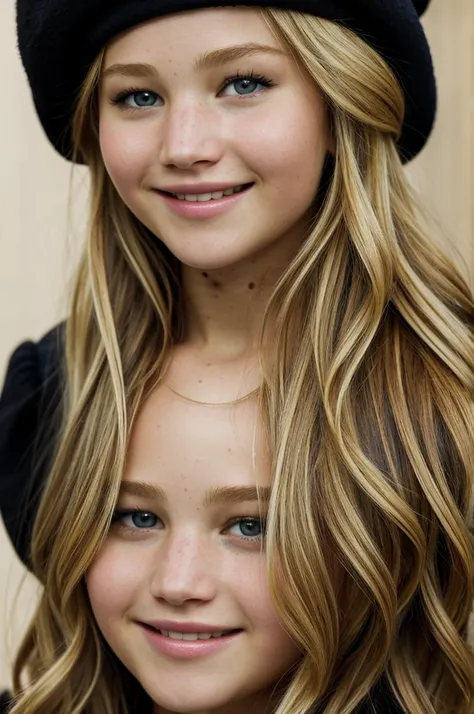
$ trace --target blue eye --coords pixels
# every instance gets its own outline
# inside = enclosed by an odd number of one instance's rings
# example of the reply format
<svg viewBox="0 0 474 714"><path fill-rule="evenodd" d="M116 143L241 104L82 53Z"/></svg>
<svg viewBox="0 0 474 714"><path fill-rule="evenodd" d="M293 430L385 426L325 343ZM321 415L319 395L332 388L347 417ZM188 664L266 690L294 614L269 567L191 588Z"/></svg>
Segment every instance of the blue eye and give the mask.
<svg viewBox="0 0 474 714"><path fill-rule="evenodd" d="M112 517L112 524L129 531L135 531L136 533L153 529L161 522L159 518L151 512L135 509L130 510L115 510ZM254 542L261 539L265 534L266 523L264 519L249 517L238 519L225 528L232 536L248 543Z"/></svg>
<svg viewBox="0 0 474 714"><path fill-rule="evenodd" d="M265 520L258 518L243 518L236 521L229 526L229 531L238 526L239 531L236 535L241 538L251 540L255 540L261 538L265 533Z"/></svg>
<svg viewBox="0 0 474 714"><path fill-rule="evenodd" d="M159 95L154 92L146 90L141 90L129 89L117 95L112 101L113 104L121 105L125 105L132 109L153 108L156 106L154 102L156 102ZM134 104L130 103L129 100L134 100Z"/></svg>
<svg viewBox="0 0 474 714"><path fill-rule="evenodd" d="M120 511L118 510L114 512L112 519L112 523L118 523L123 526L134 529L149 529L154 527L157 523L158 517L152 513L138 510Z"/></svg>
<svg viewBox="0 0 474 714"><path fill-rule="evenodd" d="M260 74L251 71L246 73L241 73L237 72L234 76L226 78L220 91L222 92L233 85L236 91L228 96L253 96L261 93L261 88L269 88L274 86L274 82ZM116 97L111 100L112 104L117 105L131 109L139 109L155 108L162 105L157 104L160 95L150 90L145 90L132 87L119 93ZM260 90L256 91L258 86L260 86Z"/></svg>
<svg viewBox="0 0 474 714"><path fill-rule="evenodd" d="M236 95L232 96L243 96L255 94L256 85L260 85L261 87L268 88L274 85L273 81L268 79L262 75L252 72L245 74L238 73L234 76L226 79L224 86L222 91L230 86L234 85L236 86L240 84L240 88L244 90L241 94L238 90Z"/></svg>

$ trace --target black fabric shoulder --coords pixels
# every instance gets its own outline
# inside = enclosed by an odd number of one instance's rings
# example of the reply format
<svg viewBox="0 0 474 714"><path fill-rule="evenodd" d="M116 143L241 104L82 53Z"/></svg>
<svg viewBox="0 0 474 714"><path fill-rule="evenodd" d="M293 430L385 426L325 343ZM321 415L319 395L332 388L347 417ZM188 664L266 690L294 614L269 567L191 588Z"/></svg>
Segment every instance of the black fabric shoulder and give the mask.
<svg viewBox="0 0 474 714"><path fill-rule="evenodd" d="M0 692L0 714L7 714L11 707L12 701L11 701L9 692L5 691L4 692Z"/></svg>
<svg viewBox="0 0 474 714"><path fill-rule="evenodd" d="M64 322L49 331L39 342L26 341L19 345L10 358L0 400L0 511L9 536L20 559L29 567L29 551L33 524L42 490L55 448L60 425L63 388L63 354Z"/></svg>

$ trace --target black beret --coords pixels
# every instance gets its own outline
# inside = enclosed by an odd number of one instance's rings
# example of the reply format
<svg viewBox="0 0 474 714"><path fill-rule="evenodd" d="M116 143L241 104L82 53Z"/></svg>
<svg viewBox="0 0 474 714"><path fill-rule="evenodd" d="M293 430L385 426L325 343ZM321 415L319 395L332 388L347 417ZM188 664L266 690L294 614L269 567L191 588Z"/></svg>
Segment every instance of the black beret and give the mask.
<svg viewBox="0 0 474 714"><path fill-rule="evenodd" d="M30 85L38 116L50 141L65 158L71 159L72 149L70 126L77 94L91 64L102 48L117 34L151 18L173 12L226 5L222 0L17 0L17 25L19 50ZM383 56L398 78L405 95L406 109L403 131L398 147L402 161L409 161L423 148L432 130L436 112L437 92L431 53L419 17L429 4L429 0L274 0L272 7L304 12L339 23L354 31ZM241 4L248 6L262 6L261 2L250 0Z"/></svg>

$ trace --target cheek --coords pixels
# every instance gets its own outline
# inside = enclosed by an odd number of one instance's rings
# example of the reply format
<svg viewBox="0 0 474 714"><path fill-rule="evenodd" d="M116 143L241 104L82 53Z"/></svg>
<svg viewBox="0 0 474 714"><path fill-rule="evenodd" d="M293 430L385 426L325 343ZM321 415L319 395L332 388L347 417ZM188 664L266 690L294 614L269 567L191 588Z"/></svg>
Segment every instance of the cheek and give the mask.
<svg viewBox="0 0 474 714"><path fill-rule="evenodd" d="M100 147L105 167L112 181L121 195L125 194L140 181L146 170L150 160L150 154L148 132L137 122L135 126L125 122L112 122L104 118L99 124L99 133Z"/></svg>
<svg viewBox="0 0 474 714"><path fill-rule="evenodd" d="M263 557L254 567L247 567L238 571L234 578L234 592L238 594L239 602L253 630L264 636L268 649L281 648L293 655L298 651L295 644L287 634L278 618L273 602L271 598L265 562Z"/></svg>
<svg viewBox="0 0 474 714"><path fill-rule="evenodd" d="M266 115L265 121L246 127L242 135L246 137L248 162L265 181L272 184L280 190L283 188L290 195L299 195L303 202L313 197L314 189L319 183L324 162L329 146L326 122L323 109L320 104L309 99L293 98L292 102L289 98L275 109L274 117L270 123Z"/></svg>
<svg viewBox="0 0 474 714"><path fill-rule="evenodd" d="M85 580L91 606L99 627L103 631L108 629L108 625L118 618L129 609L136 599L141 580L140 575L143 570L140 566L140 559L128 557L112 545L106 542L101 549L87 572Z"/></svg>

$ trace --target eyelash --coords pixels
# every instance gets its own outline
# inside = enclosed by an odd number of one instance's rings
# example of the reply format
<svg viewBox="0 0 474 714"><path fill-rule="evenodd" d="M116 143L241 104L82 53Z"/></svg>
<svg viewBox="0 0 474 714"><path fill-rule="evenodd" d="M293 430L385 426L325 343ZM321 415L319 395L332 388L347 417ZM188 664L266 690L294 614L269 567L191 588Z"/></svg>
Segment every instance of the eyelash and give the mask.
<svg viewBox="0 0 474 714"><path fill-rule="evenodd" d="M145 511L141 509L136 508L132 509L121 510L119 509L115 510L112 516L112 524L117 526L124 531L135 535L141 533L148 533L151 529L127 526L120 522L121 521L128 516L139 513L148 515L152 515L158 518L155 514L150 511ZM254 543L262 539L265 534L265 520L260 518L252 517L242 517L232 520L226 527L227 530L238 523L247 522L260 523L262 531L261 535L248 537L242 536L232 536L247 543Z"/></svg>
<svg viewBox="0 0 474 714"><path fill-rule="evenodd" d="M235 82L245 79L249 79L257 82L266 88L270 88L274 86L275 83L271 80L260 74L251 71L243 73L238 72L231 77L226 78L223 85L219 91L219 93ZM121 105L121 108L138 111L149 108L153 109L154 107L131 107L125 104L125 100L129 97L135 94L144 93L157 94L155 95L160 96L155 92L141 88L132 87L119 93L115 98L111 99L111 103L114 105ZM234 95L234 96L243 98L256 96L255 92L247 95Z"/></svg>

